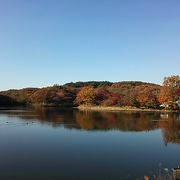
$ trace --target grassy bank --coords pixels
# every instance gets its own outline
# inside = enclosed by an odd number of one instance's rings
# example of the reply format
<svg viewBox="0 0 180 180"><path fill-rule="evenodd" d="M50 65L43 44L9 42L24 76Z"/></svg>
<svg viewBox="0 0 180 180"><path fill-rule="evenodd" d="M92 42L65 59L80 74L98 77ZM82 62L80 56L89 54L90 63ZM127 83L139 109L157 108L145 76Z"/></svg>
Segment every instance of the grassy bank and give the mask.
<svg viewBox="0 0 180 180"><path fill-rule="evenodd" d="M175 110L159 109L148 109L144 108L128 107L113 107L97 106L78 106L77 108L80 110L84 110L89 111L87 110L94 111L132 111L139 112L137 111L142 112L180 112L179 110Z"/></svg>

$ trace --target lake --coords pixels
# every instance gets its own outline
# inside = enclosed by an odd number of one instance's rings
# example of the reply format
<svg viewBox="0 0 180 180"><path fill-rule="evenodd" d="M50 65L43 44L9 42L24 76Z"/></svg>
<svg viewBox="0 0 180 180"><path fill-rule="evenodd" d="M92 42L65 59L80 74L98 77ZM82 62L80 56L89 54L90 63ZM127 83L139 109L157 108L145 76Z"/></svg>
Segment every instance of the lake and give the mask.
<svg viewBox="0 0 180 180"><path fill-rule="evenodd" d="M144 175L152 177L160 173L164 174L164 168L171 169L180 165L180 114L176 113L144 112L92 112L69 109L48 108L30 109L0 109L0 179L5 180L11 180L15 179L20 180L109 180L132 179L143 179Z"/></svg>

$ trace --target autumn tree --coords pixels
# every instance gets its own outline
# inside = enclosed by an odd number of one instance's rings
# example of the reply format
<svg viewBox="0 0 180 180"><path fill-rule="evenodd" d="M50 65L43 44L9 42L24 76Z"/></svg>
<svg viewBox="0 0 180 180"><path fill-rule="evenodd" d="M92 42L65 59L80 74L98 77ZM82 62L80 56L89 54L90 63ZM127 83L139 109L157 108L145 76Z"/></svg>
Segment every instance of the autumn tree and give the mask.
<svg viewBox="0 0 180 180"><path fill-rule="evenodd" d="M85 87L83 87L78 93L76 97L76 103L79 105L83 105L81 104L86 105L94 105L95 103L95 99L96 95L95 90L93 87L89 86Z"/></svg>
<svg viewBox="0 0 180 180"><path fill-rule="evenodd" d="M135 94L131 93L132 94L128 94L121 96L121 98L119 100L118 105L120 106L124 106L139 107L140 105L140 104L136 97L135 98Z"/></svg>
<svg viewBox="0 0 180 180"><path fill-rule="evenodd" d="M34 104L44 105L49 106L49 105L54 106L73 106L73 104L75 97L75 93L72 91L68 89L59 87L49 87L47 88L43 88L36 91L31 97L31 102Z"/></svg>
<svg viewBox="0 0 180 180"><path fill-rule="evenodd" d="M146 85L142 86L141 86L136 89L137 91L137 99L140 104L140 106L143 106L151 108L157 108L159 105L158 99L159 89L156 88L152 86Z"/></svg>
<svg viewBox="0 0 180 180"><path fill-rule="evenodd" d="M168 102L173 101L173 95L172 88L171 88L167 86L163 86L160 91L158 98L160 103L164 103Z"/></svg>
<svg viewBox="0 0 180 180"><path fill-rule="evenodd" d="M180 95L179 91L180 87L180 76L176 75L178 76L172 76L166 77L164 78L163 87L161 89L159 96L159 101L162 103L164 103L172 101L180 100Z"/></svg>
<svg viewBox="0 0 180 180"><path fill-rule="evenodd" d="M166 77L164 79L163 86L166 86L174 88L180 88L180 76L178 75L174 76L172 76Z"/></svg>
<svg viewBox="0 0 180 180"><path fill-rule="evenodd" d="M109 106L113 106L118 104L119 97L120 96L115 93L111 92L106 88L98 88L96 91L96 102L98 105Z"/></svg>
<svg viewBox="0 0 180 180"><path fill-rule="evenodd" d="M180 88L177 88L174 92L173 94L175 102L177 100L180 100Z"/></svg>

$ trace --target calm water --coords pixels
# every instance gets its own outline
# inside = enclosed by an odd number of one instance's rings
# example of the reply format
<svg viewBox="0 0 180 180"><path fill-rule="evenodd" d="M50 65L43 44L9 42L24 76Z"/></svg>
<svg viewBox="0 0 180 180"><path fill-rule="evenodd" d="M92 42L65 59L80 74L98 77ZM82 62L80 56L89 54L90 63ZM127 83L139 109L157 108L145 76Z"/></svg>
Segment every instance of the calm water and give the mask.
<svg viewBox="0 0 180 180"><path fill-rule="evenodd" d="M28 110L15 110L0 110L0 180L11 180L15 179L22 180L82 180L96 180L143 179L144 174L152 177L155 173L157 175L160 168L166 167L170 169L180 165L180 114L170 113L134 113L128 112L124 113L110 112L86 112L74 110L44 109Z"/></svg>

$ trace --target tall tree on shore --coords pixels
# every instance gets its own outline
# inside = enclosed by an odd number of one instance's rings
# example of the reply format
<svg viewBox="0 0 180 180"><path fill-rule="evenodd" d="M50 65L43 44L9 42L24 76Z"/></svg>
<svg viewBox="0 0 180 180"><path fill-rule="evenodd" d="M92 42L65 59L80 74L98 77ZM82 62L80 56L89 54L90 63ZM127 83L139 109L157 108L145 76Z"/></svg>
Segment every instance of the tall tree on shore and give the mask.
<svg viewBox="0 0 180 180"><path fill-rule="evenodd" d="M178 75L174 76L172 76L166 77L164 79L163 86L167 86L173 88L180 88L180 76Z"/></svg>
<svg viewBox="0 0 180 180"><path fill-rule="evenodd" d="M162 87L160 92L159 95L159 100L161 103L165 103L166 102L180 100L180 92L179 94L180 90L179 91L180 87L180 76L178 75L176 76L172 76L166 77L164 78L163 87Z"/></svg>

